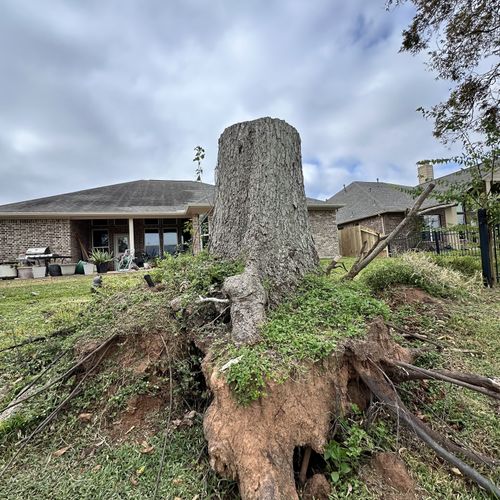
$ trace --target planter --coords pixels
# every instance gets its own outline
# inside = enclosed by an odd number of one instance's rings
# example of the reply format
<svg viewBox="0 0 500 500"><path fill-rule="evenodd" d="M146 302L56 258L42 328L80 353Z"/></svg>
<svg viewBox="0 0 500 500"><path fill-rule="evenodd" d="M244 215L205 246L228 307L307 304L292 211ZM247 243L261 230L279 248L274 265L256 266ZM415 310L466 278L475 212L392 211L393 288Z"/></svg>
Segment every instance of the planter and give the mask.
<svg viewBox="0 0 500 500"><path fill-rule="evenodd" d="M31 266L19 266L17 270L18 270L18 275L19 279L32 279L33 277L33 271Z"/></svg>
<svg viewBox="0 0 500 500"><path fill-rule="evenodd" d="M84 275L91 275L95 273L95 265L91 263L85 262L83 264Z"/></svg>
<svg viewBox="0 0 500 500"><path fill-rule="evenodd" d="M32 268L33 278L44 278L46 275L46 267L45 265L43 266L33 266Z"/></svg>
<svg viewBox="0 0 500 500"><path fill-rule="evenodd" d="M14 265L8 264L0 264L0 279L4 279L15 278L17 277L17 269Z"/></svg>
<svg viewBox="0 0 500 500"><path fill-rule="evenodd" d="M105 263L100 263L96 264L98 274L99 273L107 273L109 269L109 262L103 262Z"/></svg>
<svg viewBox="0 0 500 500"><path fill-rule="evenodd" d="M75 273L76 268L76 264L74 263L65 263L61 264L60 265L61 271L63 276L76 274Z"/></svg>

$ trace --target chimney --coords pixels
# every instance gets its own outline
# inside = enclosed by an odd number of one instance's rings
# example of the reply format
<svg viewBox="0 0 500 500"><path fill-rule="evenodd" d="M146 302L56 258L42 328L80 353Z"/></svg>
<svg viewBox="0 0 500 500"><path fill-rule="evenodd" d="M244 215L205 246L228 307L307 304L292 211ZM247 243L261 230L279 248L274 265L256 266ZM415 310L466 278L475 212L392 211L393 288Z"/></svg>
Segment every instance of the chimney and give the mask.
<svg viewBox="0 0 500 500"><path fill-rule="evenodd" d="M434 174L433 165L429 162L422 162L417 164L417 172L419 186L429 181L434 180Z"/></svg>

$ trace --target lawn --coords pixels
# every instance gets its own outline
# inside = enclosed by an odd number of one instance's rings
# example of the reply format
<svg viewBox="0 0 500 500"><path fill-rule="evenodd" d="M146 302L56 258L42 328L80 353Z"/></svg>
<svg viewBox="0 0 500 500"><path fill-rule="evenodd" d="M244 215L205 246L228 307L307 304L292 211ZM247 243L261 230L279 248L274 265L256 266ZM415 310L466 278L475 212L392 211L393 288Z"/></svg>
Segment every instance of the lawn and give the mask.
<svg viewBox="0 0 500 500"><path fill-rule="evenodd" d="M103 405L112 409L111 416L118 420L131 394L158 395L161 376L153 383L142 375L132 374L128 365L115 372L111 363L71 404L48 429L31 443L0 482L0 499L93 498L137 499L152 498L162 453L163 431L168 412L166 403L157 417L157 427L145 439L114 441L109 437L109 423L97 416ZM441 367L493 376L500 374L500 290L485 290L477 298L441 299L431 303L412 302L397 295L396 287L377 294L376 300L382 302L390 321L402 329L427 335L442 346L442 351L430 350L417 363L424 367ZM0 349L33 337L46 335L59 329L94 321L101 328L108 320L90 314L104 303L90 291L92 276L74 276L41 280L0 282ZM500 448L500 429L497 406L483 396L438 382L413 382L401 385L401 391L407 405L434 428L487 455L495 456ZM211 471L204 446L202 423L202 405L191 425L174 430L169 436L165 453L165 463L158 497L171 499L238 498L235 483L221 480ZM372 429L364 417L358 417L358 424L366 429L379 449L399 452L417 483L421 498L470 500L486 498L480 490L452 470L379 409ZM110 329L130 328L130 316L147 331L150 324L143 317L156 314L152 326L162 325L168 315L161 311L169 296L168 290L147 295L136 290L139 283L146 290L141 272L124 275L104 275L103 297L111 300ZM4 405L64 348L71 347L72 338L60 337L0 353L0 405ZM290 334L280 334L283 327L295 328L304 318L299 314L313 314L316 322L323 321L316 302L324 293L330 302L342 271L333 271L334 289L325 284L298 304L292 302L278 313L265 334L267 341L283 337L283 349L291 349ZM54 390L34 403L9 422L0 425L0 468L17 447L17 443L59 400ZM378 498L355 470L336 487L332 498ZM174 368L180 383L178 396L188 400L175 410L181 415L194 404L187 396L196 382L191 364L183 362ZM362 294L352 303L373 308L361 275ZM77 416L87 412L94 414L93 425L82 424ZM500 480L498 470L482 467L481 472L496 481ZM400 342L413 347L423 347L420 341L409 341L399 337ZM362 449L361 462L367 462L372 451ZM385 259L379 259L370 268L383 268ZM126 300L138 314L130 315ZM329 322L336 317L333 309L329 314Z"/></svg>
<svg viewBox="0 0 500 500"><path fill-rule="evenodd" d="M31 280L0 280L0 349L21 342L27 338L46 335L59 329L71 326L81 312L91 299L92 276L74 275L65 277L59 277ZM105 283L108 288L119 287L133 287L142 280L142 273L135 274L110 274L105 276Z"/></svg>

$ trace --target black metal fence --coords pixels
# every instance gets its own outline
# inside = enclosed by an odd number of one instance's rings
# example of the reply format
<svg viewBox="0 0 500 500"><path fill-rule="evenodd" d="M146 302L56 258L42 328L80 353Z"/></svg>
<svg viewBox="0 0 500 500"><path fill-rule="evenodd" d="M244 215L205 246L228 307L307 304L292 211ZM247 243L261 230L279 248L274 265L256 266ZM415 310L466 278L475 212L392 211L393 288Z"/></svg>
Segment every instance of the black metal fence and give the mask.
<svg viewBox="0 0 500 500"><path fill-rule="evenodd" d="M468 255L480 257L481 253L479 235L479 231L475 229L469 229L461 231L449 231L445 229L441 230L429 230L398 237L392 241L389 247L389 251L390 255L397 255L411 250L416 251L420 251L431 252L439 254L460 255Z"/></svg>
<svg viewBox="0 0 500 500"><path fill-rule="evenodd" d="M395 256L408 251L418 251L455 256L473 256L481 260L485 284L491 286L494 280L500 283L500 224L490 228L484 223L477 228L468 228L461 230L448 230L444 229L426 230L396 237L389 245L389 256Z"/></svg>

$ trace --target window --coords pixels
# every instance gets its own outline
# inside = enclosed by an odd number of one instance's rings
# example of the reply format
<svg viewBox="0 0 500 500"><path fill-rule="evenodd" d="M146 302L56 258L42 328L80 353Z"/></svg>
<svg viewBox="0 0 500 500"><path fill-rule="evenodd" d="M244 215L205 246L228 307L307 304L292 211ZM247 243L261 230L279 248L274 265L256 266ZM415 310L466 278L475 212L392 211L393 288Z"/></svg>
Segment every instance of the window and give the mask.
<svg viewBox="0 0 500 500"><path fill-rule="evenodd" d="M145 231L145 252L148 258L152 258L160 256L160 235L158 230L153 230L149 229Z"/></svg>
<svg viewBox="0 0 500 500"><path fill-rule="evenodd" d="M178 245L177 230L165 230L163 233L163 249L164 253L175 254L178 249Z"/></svg>
<svg viewBox="0 0 500 500"><path fill-rule="evenodd" d="M425 229L431 229L429 230L440 228L441 226L441 220L440 215L436 214L437 215L425 215L423 216Z"/></svg>
<svg viewBox="0 0 500 500"><path fill-rule="evenodd" d="M102 250L109 251L109 233L107 229L93 229L92 236L93 248Z"/></svg>

